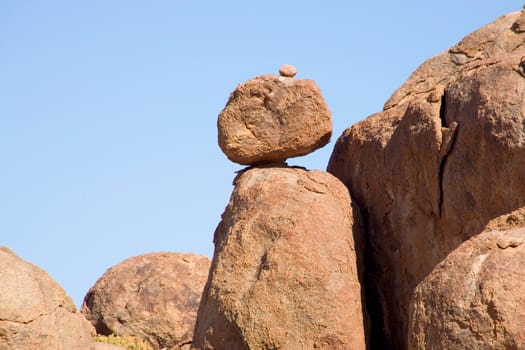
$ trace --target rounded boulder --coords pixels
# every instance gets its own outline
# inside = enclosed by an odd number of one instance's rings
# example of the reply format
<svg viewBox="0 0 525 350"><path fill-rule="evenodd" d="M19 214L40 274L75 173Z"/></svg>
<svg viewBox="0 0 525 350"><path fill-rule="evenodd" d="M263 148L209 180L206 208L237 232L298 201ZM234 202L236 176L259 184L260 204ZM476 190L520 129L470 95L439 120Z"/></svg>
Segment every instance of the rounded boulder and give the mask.
<svg viewBox="0 0 525 350"><path fill-rule="evenodd" d="M89 325L82 316L78 313L72 300L57 283L46 272L34 265L23 260L7 248L0 246L0 350L53 349L57 350L80 349L94 349Z"/></svg>
<svg viewBox="0 0 525 350"><path fill-rule="evenodd" d="M123 336L130 335L139 337L147 341L156 349L169 348L178 349L190 344L197 312L203 288L207 278L210 262L208 257L191 254L171 253L151 253L130 258L109 269L88 292L84 300L81 311L94 326L98 334Z"/></svg>
<svg viewBox="0 0 525 350"><path fill-rule="evenodd" d="M525 227L517 227L499 231L486 231L463 243L435 268L431 274L416 287L410 306L409 339L409 349L447 349L451 350L478 349L525 349L525 312L523 308L525 301L525 291L523 287L524 275L521 267L525 265Z"/></svg>
<svg viewBox="0 0 525 350"><path fill-rule="evenodd" d="M325 102L317 85L311 80L304 80L281 76L271 75L266 75L257 77L239 85L231 94L225 107L218 117L218 137L219 145L222 150L231 161L246 165L252 165L284 161L289 158L308 154L325 145L330 141L332 131L331 114Z"/></svg>

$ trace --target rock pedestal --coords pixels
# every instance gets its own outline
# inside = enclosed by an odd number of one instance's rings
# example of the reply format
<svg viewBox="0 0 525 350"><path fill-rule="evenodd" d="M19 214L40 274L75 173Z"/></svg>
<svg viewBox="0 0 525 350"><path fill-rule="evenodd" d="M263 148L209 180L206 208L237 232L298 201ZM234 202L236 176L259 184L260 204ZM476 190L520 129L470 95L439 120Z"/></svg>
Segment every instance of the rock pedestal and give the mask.
<svg viewBox="0 0 525 350"><path fill-rule="evenodd" d="M241 173L235 181L235 189L215 233L215 252L210 273L199 310L192 349L365 349L365 333L354 245L352 212L350 198L344 185L331 175L320 171L308 171L301 169L269 166L251 168Z"/></svg>

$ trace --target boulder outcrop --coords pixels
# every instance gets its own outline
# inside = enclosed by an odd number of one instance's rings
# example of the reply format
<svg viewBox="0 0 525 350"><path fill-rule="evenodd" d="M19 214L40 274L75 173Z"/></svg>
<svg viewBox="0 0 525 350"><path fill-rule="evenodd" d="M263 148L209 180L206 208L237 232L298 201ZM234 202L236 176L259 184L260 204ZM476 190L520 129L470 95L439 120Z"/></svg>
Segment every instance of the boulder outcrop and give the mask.
<svg viewBox="0 0 525 350"><path fill-rule="evenodd" d="M525 275L521 267L525 265L525 226L497 231L486 231L464 242L436 267L430 275L416 287L410 307L409 349L445 349L454 350L477 349L525 349L525 311L523 307L525 303L525 290L523 286Z"/></svg>
<svg viewBox="0 0 525 350"><path fill-rule="evenodd" d="M265 75L257 77L239 85L231 95L225 107L218 117L218 136L219 146L231 161L247 165L251 165L284 161L288 158L308 154L328 143L332 132L331 114L316 84L311 80L294 79L295 71L294 67L286 65L281 68L283 76L271 75Z"/></svg>
<svg viewBox="0 0 525 350"><path fill-rule="evenodd" d="M86 295L81 311L94 326L98 334L107 335L114 334L120 336L127 335L138 336L147 341L156 349L166 348L171 349L188 348L191 340L201 294L207 278L210 264L209 258L192 254L170 253L151 253L130 258L111 268L99 279Z"/></svg>
<svg viewBox="0 0 525 350"><path fill-rule="evenodd" d="M238 175L230 201L215 232L215 252L212 265L199 310L192 349L355 349L365 349L365 336L360 287L354 246L352 209L348 190L332 175L319 171L308 171L297 168L267 166L251 168Z"/></svg>
<svg viewBox="0 0 525 350"><path fill-rule="evenodd" d="M7 248L0 245L0 350L52 349L59 350L80 349L84 350L93 349L93 345L89 325L82 316L78 313L72 300L56 282L44 271L30 263L23 260Z"/></svg>
<svg viewBox="0 0 525 350"><path fill-rule="evenodd" d="M346 184L364 217L366 237L365 280L368 308L372 322L372 347L405 349L407 345L409 299L414 289L446 255L464 241L481 232L490 220L525 205L525 75L522 61L525 54L525 32L520 30L523 12L504 16L468 36L449 50L429 60L419 67L385 104L383 112L375 114L347 129L337 141L327 169Z"/></svg>

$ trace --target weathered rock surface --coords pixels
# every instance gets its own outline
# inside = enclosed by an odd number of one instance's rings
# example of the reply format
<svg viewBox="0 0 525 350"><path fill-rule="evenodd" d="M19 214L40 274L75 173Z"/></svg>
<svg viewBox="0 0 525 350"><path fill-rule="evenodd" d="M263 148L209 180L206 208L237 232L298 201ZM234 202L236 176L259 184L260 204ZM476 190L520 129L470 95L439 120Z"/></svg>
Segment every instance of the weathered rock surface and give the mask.
<svg viewBox="0 0 525 350"><path fill-rule="evenodd" d="M265 75L257 77L239 85L231 95L226 106L219 115L218 122L218 134L219 146L231 161L248 165L285 161L287 158L301 156L312 152L328 143L332 132L331 114L316 84L311 80L303 80L290 77L279 77L275 75Z"/></svg>
<svg viewBox="0 0 525 350"><path fill-rule="evenodd" d="M119 336L130 335L140 337L149 342L157 349L165 348L178 349L188 345L191 340L201 294L207 278L210 264L209 258L192 254L168 253L151 253L130 258L111 268L98 280L85 297L81 311L94 326L98 334L107 335L114 334Z"/></svg>
<svg viewBox="0 0 525 350"><path fill-rule="evenodd" d="M385 105L383 112L374 115L346 130L337 142L327 169L348 186L354 200L361 209L366 223L365 279L368 307L372 321L372 348L403 348L407 347L408 303L413 290L445 256L462 242L480 232L491 219L525 205L525 75L519 64L525 53L525 33L511 29L522 14L514 13L503 17L468 36L451 49L427 61L396 91Z"/></svg>
<svg viewBox="0 0 525 350"><path fill-rule="evenodd" d="M525 264L525 227L496 231L485 231L462 244L434 269L432 273L416 287L410 307L409 349L445 349L450 350L487 349L525 349L525 290L522 285L525 280L525 273L522 268Z"/></svg>
<svg viewBox="0 0 525 350"><path fill-rule="evenodd" d="M74 303L59 285L44 271L20 258L8 248L0 246L0 350L54 349L59 350L80 349L85 350L94 349L88 324L76 310Z"/></svg>
<svg viewBox="0 0 525 350"><path fill-rule="evenodd" d="M361 289L359 284L354 247L352 210L347 189L334 177L327 173L293 168L267 166L248 169L239 175L235 181L235 188L215 234L215 252L212 265L199 310L192 349L366 349L361 302Z"/></svg>
<svg viewBox="0 0 525 350"><path fill-rule="evenodd" d="M500 216L490 221L485 227L485 231L502 231L508 229L521 227L525 227L525 207L518 209L514 211Z"/></svg>

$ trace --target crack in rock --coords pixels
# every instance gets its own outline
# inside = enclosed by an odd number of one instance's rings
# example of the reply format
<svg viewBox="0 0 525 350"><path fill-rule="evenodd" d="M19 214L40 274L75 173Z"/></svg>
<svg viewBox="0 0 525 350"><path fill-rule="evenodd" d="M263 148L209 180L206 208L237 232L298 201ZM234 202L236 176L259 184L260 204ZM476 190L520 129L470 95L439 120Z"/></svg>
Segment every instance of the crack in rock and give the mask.
<svg viewBox="0 0 525 350"><path fill-rule="evenodd" d="M458 125L457 121L452 121L449 126L446 120L446 92L444 91L441 99L441 103L439 116L441 120L442 128L441 127L442 135L442 139L440 148L439 153L440 164L439 165L439 172L438 176L439 182L439 197L438 201L439 215L441 216L443 210L444 196L444 185L443 183L446 163L449 156L451 152L456 138Z"/></svg>

